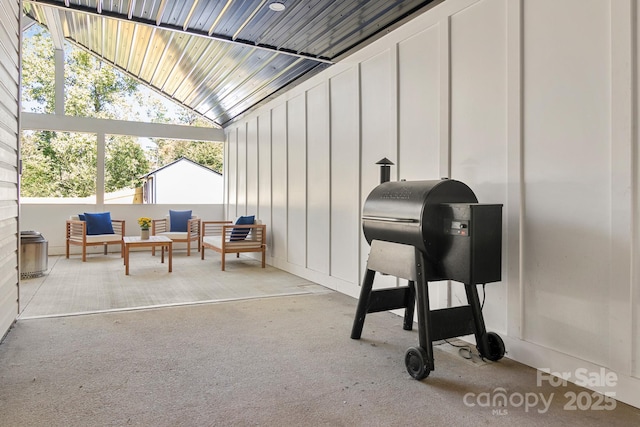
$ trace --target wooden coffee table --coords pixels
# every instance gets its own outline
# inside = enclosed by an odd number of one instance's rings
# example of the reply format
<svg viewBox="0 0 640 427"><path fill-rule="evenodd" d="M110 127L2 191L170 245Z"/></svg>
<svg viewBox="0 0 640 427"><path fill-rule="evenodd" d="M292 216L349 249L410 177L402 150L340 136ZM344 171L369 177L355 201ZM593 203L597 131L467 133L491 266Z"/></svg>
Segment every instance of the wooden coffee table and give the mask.
<svg viewBox="0 0 640 427"><path fill-rule="evenodd" d="M138 236L123 236L124 246L124 254L125 274L129 276L129 253L131 247L145 247L154 248L160 246L161 248L161 262L164 263L164 257L165 247L167 248L168 256L168 272L172 273L172 240L163 236L150 236L149 239L142 239Z"/></svg>

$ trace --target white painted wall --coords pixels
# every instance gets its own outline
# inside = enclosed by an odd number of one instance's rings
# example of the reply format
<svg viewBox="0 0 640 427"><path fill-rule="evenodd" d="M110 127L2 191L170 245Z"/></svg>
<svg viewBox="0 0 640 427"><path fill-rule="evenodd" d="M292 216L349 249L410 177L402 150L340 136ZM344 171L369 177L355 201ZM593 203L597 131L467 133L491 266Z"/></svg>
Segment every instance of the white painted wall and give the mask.
<svg viewBox="0 0 640 427"><path fill-rule="evenodd" d="M503 203L503 282L488 285L484 313L487 326L505 338L509 357L535 367L564 372L612 370L618 377L616 386L607 390L621 400L640 408L640 297L638 136L638 0L448 0L226 128L229 214L243 207L236 184L241 182L258 202L260 213L271 211L267 223L270 236L269 263L356 297L368 253L359 221L363 201L378 181L376 161L385 156L394 161L392 179L436 179L447 176L467 183L483 203ZM447 283L439 283L429 290L436 308L447 303ZM451 304L464 300L459 284L452 284ZM258 143L238 137L248 128ZM259 173L247 169L257 155Z"/></svg>

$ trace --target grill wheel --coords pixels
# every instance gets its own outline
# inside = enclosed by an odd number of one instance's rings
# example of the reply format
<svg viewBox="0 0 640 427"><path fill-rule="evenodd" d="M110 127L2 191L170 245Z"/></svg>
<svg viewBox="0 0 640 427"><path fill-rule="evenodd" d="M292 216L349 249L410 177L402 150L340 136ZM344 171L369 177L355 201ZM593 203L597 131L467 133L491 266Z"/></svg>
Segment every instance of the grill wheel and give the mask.
<svg viewBox="0 0 640 427"><path fill-rule="evenodd" d="M421 347L411 347L406 351L405 356L405 364L408 372L413 378L417 380L421 380L425 378L429 375L430 371L428 364L428 358L425 350Z"/></svg>
<svg viewBox="0 0 640 427"><path fill-rule="evenodd" d="M478 349L482 357L491 361L497 361L503 358L505 354L505 348L504 343L500 336L493 332L488 332L483 338L484 344L484 348L488 351L484 351L479 347Z"/></svg>

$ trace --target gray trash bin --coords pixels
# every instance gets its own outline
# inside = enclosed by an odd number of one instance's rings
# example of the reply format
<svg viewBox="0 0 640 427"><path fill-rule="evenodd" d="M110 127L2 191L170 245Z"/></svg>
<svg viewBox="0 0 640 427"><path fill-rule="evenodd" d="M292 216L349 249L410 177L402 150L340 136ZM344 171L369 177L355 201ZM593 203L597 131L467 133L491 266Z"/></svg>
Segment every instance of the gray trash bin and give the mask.
<svg viewBox="0 0 640 427"><path fill-rule="evenodd" d="M21 231L20 238L21 255L20 264L20 273L21 279L24 279L42 276L47 271L48 265L48 243L39 231Z"/></svg>

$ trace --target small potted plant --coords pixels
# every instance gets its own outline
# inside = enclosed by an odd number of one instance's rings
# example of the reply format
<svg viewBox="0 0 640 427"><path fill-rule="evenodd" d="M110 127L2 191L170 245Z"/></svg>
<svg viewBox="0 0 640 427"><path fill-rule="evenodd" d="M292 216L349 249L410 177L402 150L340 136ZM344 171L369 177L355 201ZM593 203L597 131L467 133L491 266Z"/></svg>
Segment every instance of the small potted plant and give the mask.
<svg viewBox="0 0 640 427"><path fill-rule="evenodd" d="M138 223L140 227L141 231L141 239L144 240L148 240L149 238L149 228L151 225L151 218L145 217L141 217L139 218L138 219Z"/></svg>

